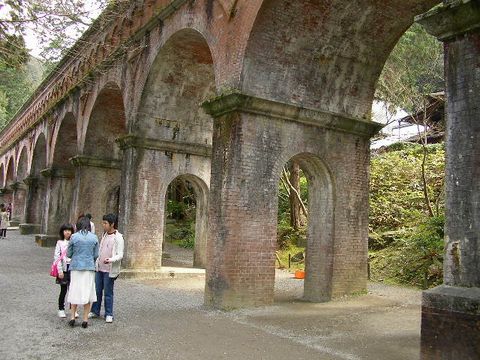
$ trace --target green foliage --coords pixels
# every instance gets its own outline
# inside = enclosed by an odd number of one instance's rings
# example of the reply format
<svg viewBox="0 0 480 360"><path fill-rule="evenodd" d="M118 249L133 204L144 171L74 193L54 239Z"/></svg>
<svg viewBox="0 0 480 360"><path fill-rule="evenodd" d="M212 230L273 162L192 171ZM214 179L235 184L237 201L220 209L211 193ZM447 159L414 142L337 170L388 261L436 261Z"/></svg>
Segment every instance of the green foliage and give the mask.
<svg viewBox="0 0 480 360"><path fill-rule="evenodd" d="M186 215L188 205L183 202L179 202L174 200L168 200L167 203L167 210L166 208L168 218L179 219L184 219Z"/></svg>
<svg viewBox="0 0 480 360"><path fill-rule="evenodd" d="M423 155L422 145L403 143L390 147L389 151L373 157L371 163L370 218L369 224L370 230L369 241L371 273L372 279L426 288L437 285L442 282L444 207L443 194L444 162L445 154L443 144L427 145L428 160L426 166L427 189L432 200L437 200L438 215L434 217L429 217L423 192L421 177L421 162Z"/></svg>
<svg viewBox="0 0 480 360"><path fill-rule="evenodd" d="M381 75L378 81L375 96L380 99L411 112L419 110L423 105L424 99L424 95L444 89L443 52L443 46L437 39L426 32L423 27L415 23L410 27L400 39L387 60Z"/></svg>
<svg viewBox="0 0 480 360"><path fill-rule="evenodd" d="M304 252L305 252L305 247L297 246L293 244L291 244L286 247L277 251L278 258L280 259L281 267L284 268L288 268L288 262L289 254L291 258L292 257L297 254ZM303 261L299 262L291 261L290 266L290 270L304 270L305 268L305 262ZM277 260L277 264L278 266L278 262Z"/></svg>
<svg viewBox="0 0 480 360"><path fill-rule="evenodd" d="M371 279L379 281L383 281L406 284L426 289L441 284L443 279L444 221L443 215L438 217L428 218L422 223L417 226L404 231L403 236L396 238L392 245L376 252L371 252L370 256L371 272Z"/></svg>
<svg viewBox="0 0 480 360"><path fill-rule="evenodd" d="M195 222L190 220L188 221L178 221L168 222L166 225L165 234L165 238L167 242L173 243L181 247L186 248L194 248L195 238Z"/></svg>
<svg viewBox="0 0 480 360"><path fill-rule="evenodd" d="M0 19L0 45L2 41L12 44L13 36L23 40L22 35L28 32L35 35L43 51L41 55L44 60L58 61L73 44L80 35L91 25L92 19L96 17L101 9L106 7L108 0L100 0L90 4L88 9L84 0L56 0L52 1L36 0L5 0L3 15ZM9 55L11 61L15 63L21 63L20 58L11 55L20 55L20 53L12 52L9 48L0 47L0 54Z"/></svg>
<svg viewBox="0 0 480 360"><path fill-rule="evenodd" d="M35 88L39 83L39 79L32 76L32 68L31 61L28 63L17 68L7 66L6 63L0 61L0 129L2 129L10 119L11 119L33 92Z"/></svg>
<svg viewBox="0 0 480 360"><path fill-rule="evenodd" d="M417 225L423 221L428 212L424 197L420 170L423 153L422 146L417 144L396 145L402 150L385 152L372 158L371 163L370 202L370 218L369 225L371 233L381 233ZM426 165L426 174L428 186L428 191L432 200L438 199L439 210L443 209L443 200L442 196L444 173L444 159L445 155L443 144L427 145L428 161Z"/></svg>
<svg viewBox="0 0 480 360"><path fill-rule="evenodd" d="M306 235L307 227L305 226L297 230L290 226L289 218L286 218L283 214L283 218L279 220L277 228L277 247L282 250L288 248L293 245L294 246L300 246L305 247L306 243Z"/></svg>

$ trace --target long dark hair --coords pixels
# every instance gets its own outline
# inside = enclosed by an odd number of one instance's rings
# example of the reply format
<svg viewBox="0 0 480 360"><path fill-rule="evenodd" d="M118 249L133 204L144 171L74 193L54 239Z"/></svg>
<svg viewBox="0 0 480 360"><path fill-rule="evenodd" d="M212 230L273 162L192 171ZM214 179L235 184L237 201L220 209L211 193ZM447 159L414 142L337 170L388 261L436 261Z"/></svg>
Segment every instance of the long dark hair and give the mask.
<svg viewBox="0 0 480 360"><path fill-rule="evenodd" d="M69 223L66 223L61 226L59 231L60 239L64 240L65 239L63 231L66 230L70 230L72 234L74 233L74 229L73 225Z"/></svg>
<svg viewBox="0 0 480 360"><path fill-rule="evenodd" d="M78 220L76 225L77 231L78 232L83 232L85 233L91 231L90 221L86 216L82 217Z"/></svg>

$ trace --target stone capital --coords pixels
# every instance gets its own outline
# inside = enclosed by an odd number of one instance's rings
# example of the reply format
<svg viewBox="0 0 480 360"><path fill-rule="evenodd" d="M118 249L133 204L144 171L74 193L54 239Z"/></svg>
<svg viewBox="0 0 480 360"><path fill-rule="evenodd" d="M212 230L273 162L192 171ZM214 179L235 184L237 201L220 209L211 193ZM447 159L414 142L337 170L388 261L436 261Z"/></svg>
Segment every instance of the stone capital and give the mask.
<svg viewBox="0 0 480 360"><path fill-rule="evenodd" d="M324 111L305 108L300 106L256 97L240 93L229 93L231 94L221 95L211 100L208 100L201 105L208 114L216 118L234 112L241 112L255 114L287 121L291 121L314 126L353 134L369 138L378 132L384 125L374 122L355 118L340 114Z"/></svg>
<svg viewBox="0 0 480 360"><path fill-rule="evenodd" d="M16 182L10 185L10 186L13 191L20 190L18 189L23 190L27 189L26 188L26 185L24 183L20 182Z"/></svg>
<svg viewBox="0 0 480 360"><path fill-rule="evenodd" d="M202 156L211 158L212 150L210 145L191 143L180 142L165 140L153 139L140 137L133 135L127 135L116 140L122 150L130 148L139 148L185 154Z"/></svg>
<svg viewBox="0 0 480 360"><path fill-rule="evenodd" d="M39 173L43 176L47 178L74 178L75 174L73 169L52 167L43 170Z"/></svg>
<svg viewBox="0 0 480 360"><path fill-rule="evenodd" d="M71 164L75 167L95 167L104 168L117 169L121 169L122 165L122 160L95 157L82 155L78 155L69 159Z"/></svg>
<svg viewBox="0 0 480 360"><path fill-rule="evenodd" d="M0 194L2 195L9 194L13 193L13 189L9 186L11 185L7 185L7 186L1 189L0 190Z"/></svg>
<svg viewBox="0 0 480 360"><path fill-rule="evenodd" d="M38 177L32 176L27 176L23 181L25 184L29 186L34 185L39 181Z"/></svg>
<svg viewBox="0 0 480 360"><path fill-rule="evenodd" d="M415 21L419 23L432 35L443 41L448 41L457 36L480 30L480 4L474 0L453 0L437 6L428 12L416 17Z"/></svg>

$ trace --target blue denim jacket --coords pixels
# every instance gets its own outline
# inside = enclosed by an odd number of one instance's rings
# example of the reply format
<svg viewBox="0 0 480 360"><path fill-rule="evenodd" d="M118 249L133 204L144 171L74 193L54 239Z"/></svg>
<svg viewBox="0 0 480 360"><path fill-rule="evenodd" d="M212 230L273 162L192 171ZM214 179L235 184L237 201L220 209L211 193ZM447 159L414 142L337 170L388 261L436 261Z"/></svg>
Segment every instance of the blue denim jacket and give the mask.
<svg viewBox="0 0 480 360"><path fill-rule="evenodd" d="M69 242L67 253L67 257L71 258L70 270L88 270L95 271L95 262L99 254L99 245L97 236L90 232L86 233L78 232L73 234Z"/></svg>

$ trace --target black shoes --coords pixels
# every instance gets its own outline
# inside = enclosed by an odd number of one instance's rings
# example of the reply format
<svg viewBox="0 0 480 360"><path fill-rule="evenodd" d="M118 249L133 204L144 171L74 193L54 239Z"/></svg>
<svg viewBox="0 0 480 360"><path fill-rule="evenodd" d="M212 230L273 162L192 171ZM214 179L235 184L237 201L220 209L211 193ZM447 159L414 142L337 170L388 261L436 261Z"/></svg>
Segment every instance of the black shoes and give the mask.
<svg viewBox="0 0 480 360"><path fill-rule="evenodd" d="M88 322L87 321L83 321L81 325L83 329L84 328L87 328L88 326Z"/></svg>
<svg viewBox="0 0 480 360"><path fill-rule="evenodd" d="M75 325L75 319L71 319L68 323L71 327L74 327Z"/></svg>

